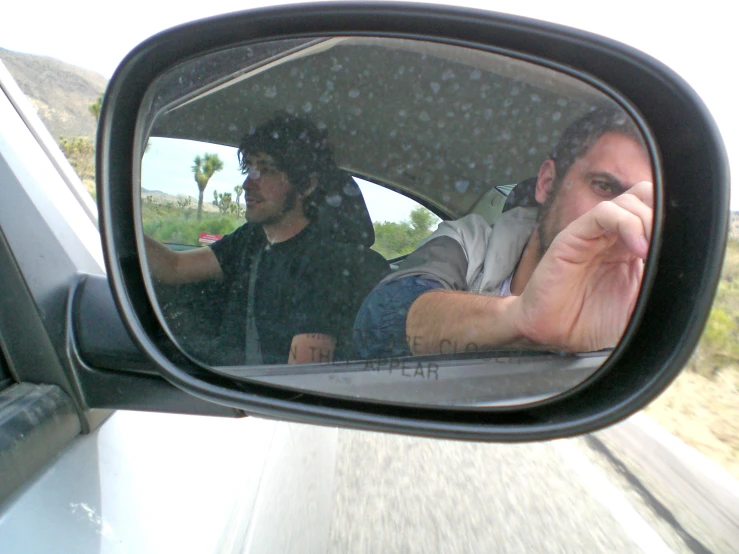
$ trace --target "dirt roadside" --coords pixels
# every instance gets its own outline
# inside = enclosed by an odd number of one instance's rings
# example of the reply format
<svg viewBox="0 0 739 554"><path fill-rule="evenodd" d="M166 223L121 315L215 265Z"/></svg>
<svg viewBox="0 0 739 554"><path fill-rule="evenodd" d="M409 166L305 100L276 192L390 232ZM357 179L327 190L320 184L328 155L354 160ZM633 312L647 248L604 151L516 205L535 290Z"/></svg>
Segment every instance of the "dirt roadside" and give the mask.
<svg viewBox="0 0 739 554"><path fill-rule="evenodd" d="M689 370L683 371L673 384L656 400L646 408L645 413L673 434L726 469L731 474L739 480L739 367L727 366L719 371L711 380Z"/></svg>

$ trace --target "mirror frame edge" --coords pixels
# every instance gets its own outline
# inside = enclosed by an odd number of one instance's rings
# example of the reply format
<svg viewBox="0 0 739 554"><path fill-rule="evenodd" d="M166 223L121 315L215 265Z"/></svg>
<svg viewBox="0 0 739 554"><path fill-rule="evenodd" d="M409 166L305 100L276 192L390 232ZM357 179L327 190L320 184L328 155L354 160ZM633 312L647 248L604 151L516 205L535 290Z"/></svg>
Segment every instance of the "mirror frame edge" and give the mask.
<svg viewBox="0 0 739 554"><path fill-rule="evenodd" d="M169 381L195 395L262 415L330 425L479 440L535 440L591 431L618 421L654 398L675 378L688 358L702 331L719 277L728 224L728 166L719 134L705 107L689 87L665 66L634 49L600 37L552 24L486 12L416 4L383 4L380 14L375 3L332 3L269 8L220 16L181 26L154 36L132 51L116 72L105 97L98 136L98 194L107 270L114 295L123 320L136 341ZM134 199L126 194L125 184L132 182L131 158L133 153L131 113L138 113L138 100L158 72L202 51L248 40L275 40L300 33L309 34L387 32L504 48L536 57L547 58L589 73L613 87L638 108L658 140L666 131L651 105L662 96L652 87L669 89L669 103L683 106L666 112L692 120L703 131L697 135L703 167L715 168L708 196L698 198L710 213L705 265L701 263L686 292L694 293L687 326L677 325L669 344L677 343L674 352L661 352L661 363L638 377L632 389L615 381L630 367L629 354L650 337L644 320L619 347L623 355L613 357L596 375L571 391L541 403L502 410L467 412L445 408L399 407L368 401L331 399L307 392L300 400L289 400L293 395L256 384L239 393L216 382L207 383L192 376L185 362L176 367L150 340L151 326L146 324L148 297L144 292L135 239L130 232ZM652 77L653 84L642 91L625 92L616 74L623 70L634 82L633 72ZM696 231L699 210L687 210L688 228ZM665 201L664 225L669 229L674 209ZM663 267L656 269L655 289L665 282ZM644 299L646 317L656 296ZM673 160L663 157L662 168L673 167ZM674 242L665 232L664 249ZM592 67L594 58L600 58L600 67ZM672 190L665 185L665 197ZM670 144L669 136L660 144Z"/></svg>

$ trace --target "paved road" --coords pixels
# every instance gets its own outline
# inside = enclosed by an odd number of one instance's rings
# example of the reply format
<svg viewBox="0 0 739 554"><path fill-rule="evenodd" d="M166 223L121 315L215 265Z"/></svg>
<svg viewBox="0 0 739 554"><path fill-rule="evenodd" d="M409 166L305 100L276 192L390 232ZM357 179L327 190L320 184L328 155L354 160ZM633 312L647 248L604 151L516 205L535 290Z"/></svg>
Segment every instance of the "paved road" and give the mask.
<svg viewBox="0 0 739 554"><path fill-rule="evenodd" d="M338 434L331 528L328 552L333 553L466 553L489 552L673 552L677 553L732 552L732 548L708 530L686 528L674 517L669 504L643 490L628 469L615 463L601 441L585 438L524 445L475 444L340 430Z"/></svg>

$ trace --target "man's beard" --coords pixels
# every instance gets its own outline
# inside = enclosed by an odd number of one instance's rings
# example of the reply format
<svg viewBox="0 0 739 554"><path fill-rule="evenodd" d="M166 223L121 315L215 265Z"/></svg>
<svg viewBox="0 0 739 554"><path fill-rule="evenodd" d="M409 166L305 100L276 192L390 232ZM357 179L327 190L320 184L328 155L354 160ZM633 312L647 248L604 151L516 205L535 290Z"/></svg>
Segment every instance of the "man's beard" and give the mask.
<svg viewBox="0 0 739 554"><path fill-rule="evenodd" d="M545 201L541 206L537 218L537 235L538 251L537 251L539 262L543 258L553 241L562 229L557 228L558 226L554 220L557 214L552 210L561 186L561 180L556 178Z"/></svg>
<svg viewBox="0 0 739 554"><path fill-rule="evenodd" d="M279 211L275 214L267 215L262 219L258 220L253 219L249 220L248 205L246 212L246 220L264 226L274 225L280 222L285 216L285 214L294 209L297 203L298 193L297 189L295 187L291 187L285 196L283 204Z"/></svg>

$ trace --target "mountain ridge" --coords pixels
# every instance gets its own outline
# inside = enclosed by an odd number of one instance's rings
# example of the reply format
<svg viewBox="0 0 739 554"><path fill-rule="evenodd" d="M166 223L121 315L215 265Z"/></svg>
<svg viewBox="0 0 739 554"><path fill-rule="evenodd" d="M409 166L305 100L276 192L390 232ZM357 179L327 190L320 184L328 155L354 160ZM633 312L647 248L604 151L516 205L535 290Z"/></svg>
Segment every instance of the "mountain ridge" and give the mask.
<svg viewBox="0 0 739 554"><path fill-rule="evenodd" d="M22 53L0 48L0 59L13 77L55 139L82 136L94 139L97 127L97 119L88 111L88 106L95 101L107 86L107 79L98 73L75 66L51 57Z"/></svg>

